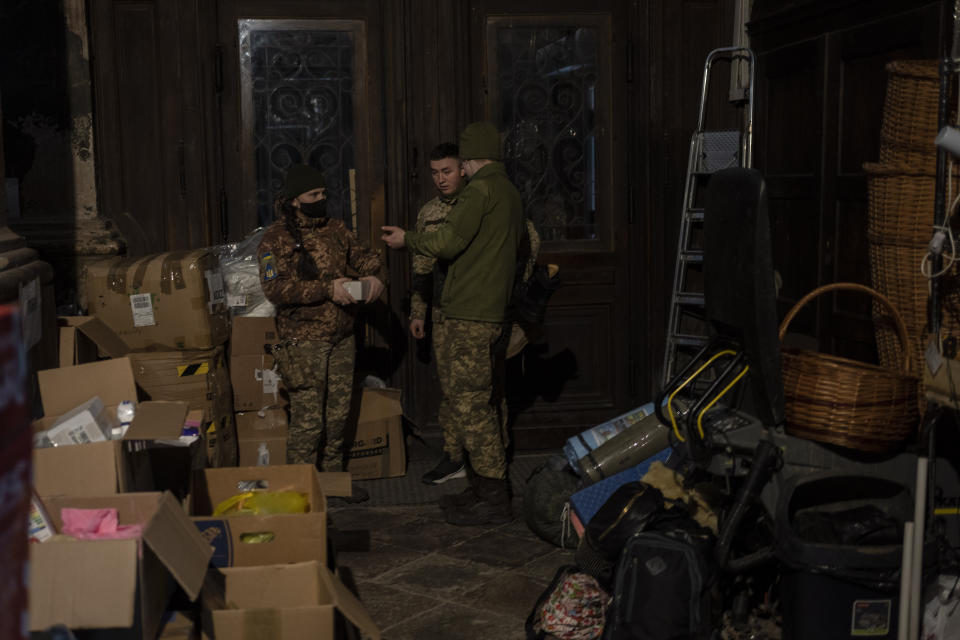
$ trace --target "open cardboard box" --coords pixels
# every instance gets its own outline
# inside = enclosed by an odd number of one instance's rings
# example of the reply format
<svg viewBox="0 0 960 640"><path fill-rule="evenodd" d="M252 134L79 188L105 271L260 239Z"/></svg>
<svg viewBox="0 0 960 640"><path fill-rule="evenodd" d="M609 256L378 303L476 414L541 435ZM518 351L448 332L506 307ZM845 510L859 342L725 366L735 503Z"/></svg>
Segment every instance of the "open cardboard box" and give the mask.
<svg viewBox="0 0 960 640"><path fill-rule="evenodd" d="M292 564L229 568L222 570L224 577L223 598L208 598L205 591L203 621L204 632L214 640L249 638L268 638L272 640L299 640L334 639L336 609L364 633L365 637L380 640L381 633L361 602L321 563L312 561Z"/></svg>
<svg viewBox="0 0 960 640"><path fill-rule="evenodd" d="M300 464L204 469L195 483L191 511L194 524L214 550L212 561L216 566L250 566L315 560L325 564L327 556L327 516L326 495L349 496L352 490L350 474L345 472L319 473L313 465ZM217 504L243 491L241 484L254 483L261 491L297 491L307 494L309 512L292 514L212 516ZM271 534L272 538L265 542L253 534Z"/></svg>
<svg viewBox="0 0 960 640"><path fill-rule="evenodd" d="M58 320L59 328L59 367L67 367L97 361L102 355L113 359L127 354L129 350L124 342L98 318L91 316L59 316Z"/></svg>
<svg viewBox="0 0 960 640"><path fill-rule="evenodd" d="M402 425L402 409L399 389L385 389L363 388L356 432L347 454L347 468L355 478L364 479L382 478L402 476L406 473L406 453Z"/></svg>
<svg viewBox="0 0 960 640"><path fill-rule="evenodd" d="M128 491L153 489L149 457L144 454L144 441L176 440L180 436L187 413L187 403L175 401L150 401L138 404L135 418L123 439L67 446L34 449L33 455L35 488L41 496L69 495L74 496L99 496ZM100 397L107 411L115 411L121 401L129 400L136 403L137 395L130 359L124 357L38 372L38 383L45 417L33 423L34 432L48 428L58 417L96 396Z"/></svg>
<svg viewBox="0 0 960 640"><path fill-rule="evenodd" d="M79 540L61 536L30 546L30 630L41 631L55 624L63 624L72 629L112 629L111 637L154 639L163 623L163 616L177 583L192 601L199 595L212 551L189 521L181 506L170 493L145 493L99 497L46 497L45 504L58 529L62 526L61 511L65 508L116 508L121 525L144 524L141 539Z"/></svg>

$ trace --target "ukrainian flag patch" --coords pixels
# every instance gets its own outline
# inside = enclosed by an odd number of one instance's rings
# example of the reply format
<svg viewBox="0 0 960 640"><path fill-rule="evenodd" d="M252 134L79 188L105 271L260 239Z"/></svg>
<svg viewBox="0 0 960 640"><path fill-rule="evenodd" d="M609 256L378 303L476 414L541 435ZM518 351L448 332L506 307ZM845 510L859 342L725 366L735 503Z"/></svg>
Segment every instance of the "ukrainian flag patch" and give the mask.
<svg viewBox="0 0 960 640"><path fill-rule="evenodd" d="M269 281L277 277L278 275L275 258L272 253L268 252L262 255L260 259L260 264L263 281Z"/></svg>

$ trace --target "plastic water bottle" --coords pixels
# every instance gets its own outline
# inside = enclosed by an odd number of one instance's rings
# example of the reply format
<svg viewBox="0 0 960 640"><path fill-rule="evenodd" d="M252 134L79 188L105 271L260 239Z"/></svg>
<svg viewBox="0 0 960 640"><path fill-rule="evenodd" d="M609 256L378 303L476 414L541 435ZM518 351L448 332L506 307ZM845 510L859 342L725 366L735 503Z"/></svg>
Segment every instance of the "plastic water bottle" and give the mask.
<svg viewBox="0 0 960 640"><path fill-rule="evenodd" d="M267 447L266 443L260 443L258 447L257 456L257 466L270 466L270 453Z"/></svg>
<svg viewBox="0 0 960 640"><path fill-rule="evenodd" d="M135 408L132 401L121 401L117 408L117 419L120 424L112 428L110 435L112 439L121 439L125 434L135 415Z"/></svg>

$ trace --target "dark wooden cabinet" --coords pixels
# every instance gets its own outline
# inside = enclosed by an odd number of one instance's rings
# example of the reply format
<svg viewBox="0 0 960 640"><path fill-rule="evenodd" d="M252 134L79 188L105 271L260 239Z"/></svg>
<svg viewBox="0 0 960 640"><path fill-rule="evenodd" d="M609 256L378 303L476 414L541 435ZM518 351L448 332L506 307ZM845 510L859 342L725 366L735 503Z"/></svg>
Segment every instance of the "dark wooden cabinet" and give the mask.
<svg viewBox="0 0 960 640"><path fill-rule="evenodd" d="M943 2L825 2L757 2L749 30L759 61L755 165L764 173L768 188L775 266L783 280L779 308L782 316L801 296L825 283L849 281L871 285L867 236L867 189L863 163L878 161L881 122L886 84L885 63L899 59L934 59L942 55ZM855 294L841 293L822 296L805 308L791 326L791 330L816 338L822 350L866 361L876 360L869 300Z"/></svg>

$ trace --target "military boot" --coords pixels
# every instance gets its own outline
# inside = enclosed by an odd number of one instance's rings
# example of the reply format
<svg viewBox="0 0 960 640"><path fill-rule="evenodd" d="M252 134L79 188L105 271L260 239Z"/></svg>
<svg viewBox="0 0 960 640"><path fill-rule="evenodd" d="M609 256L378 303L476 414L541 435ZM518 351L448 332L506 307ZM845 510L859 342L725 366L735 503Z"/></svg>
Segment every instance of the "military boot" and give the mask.
<svg viewBox="0 0 960 640"><path fill-rule="evenodd" d="M475 503L462 506L453 506L445 511L445 518L448 523L456 525L471 526L502 524L510 522L513 518L510 501L509 483L506 479L498 479L476 476L474 488L479 499Z"/></svg>
<svg viewBox="0 0 960 640"><path fill-rule="evenodd" d="M461 492L456 494L446 494L441 496L438 500L438 504L444 511L456 507L466 507L474 504L480 500L480 498L475 488L477 476L468 462L465 466L466 475L468 480L468 487Z"/></svg>

